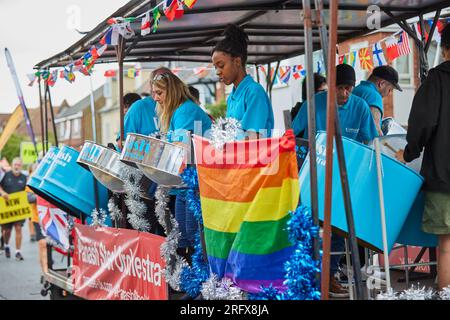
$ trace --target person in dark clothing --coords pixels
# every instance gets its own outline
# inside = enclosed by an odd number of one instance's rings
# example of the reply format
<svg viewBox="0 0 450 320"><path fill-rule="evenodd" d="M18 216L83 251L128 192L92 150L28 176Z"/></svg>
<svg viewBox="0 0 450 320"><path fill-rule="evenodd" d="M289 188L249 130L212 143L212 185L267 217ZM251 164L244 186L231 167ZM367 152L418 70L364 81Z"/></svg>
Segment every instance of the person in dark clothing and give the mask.
<svg viewBox="0 0 450 320"><path fill-rule="evenodd" d="M9 194L25 190L26 186L27 180L26 176L21 172L23 163L20 158L15 158L12 162L12 170L5 173L0 183L0 196L4 198L5 200L9 200ZM21 253L22 235L22 228L25 220L21 220L13 222L4 224L3 223L2 227L4 231L4 246L5 254L6 258L10 258L10 254L9 241L11 236L12 228L15 227L16 247L16 254L15 256L16 260L20 261L24 260Z"/></svg>
<svg viewBox="0 0 450 320"><path fill-rule="evenodd" d="M422 228L424 232L435 234L439 236L438 285L441 290L450 284L450 91L448 87L450 80L450 24L447 24L441 33L441 46L444 62L430 70L427 77L418 90L414 98L408 121L407 144L404 150L400 150L396 155L397 159L403 162L409 162L419 157L422 151L424 151L421 173L425 180L424 186L425 192L425 208L422 223Z"/></svg>
<svg viewBox="0 0 450 320"><path fill-rule="evenodd" d="M135 102L139 100L141 100L141 96L139 94L135 93L128 93L123 96L124 106L124 114L126 114L130 106Z"/></svg>
<svg viewBox="0 0 450 320"><path fill-rule="evenodd" d="M318 73L314 73L314 93L325 91L328 89L327 85L326 78ZM302 82L302 102L297 102L295 106L291 109L291 119L294 119L300 109L301 105L307 100L306 77Z"/></svg>

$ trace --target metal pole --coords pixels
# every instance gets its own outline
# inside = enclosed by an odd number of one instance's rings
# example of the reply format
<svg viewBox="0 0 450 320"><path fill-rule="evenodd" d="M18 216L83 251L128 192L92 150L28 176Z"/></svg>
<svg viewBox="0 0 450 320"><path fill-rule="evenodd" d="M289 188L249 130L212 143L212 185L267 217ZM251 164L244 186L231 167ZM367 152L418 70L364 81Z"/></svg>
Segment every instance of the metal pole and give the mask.
<svg viewBox="0 0 450 320"><path fill-rule="evenodd" d="M48 84L47 84L44 82L44 125L44 135L42 139L43 139L44 151L44 155L48 150L48 124L47 105L47 90Z"/></svg>
<svg viewBox="0 0 450 320"><path fill-rule="evenodd" d="M119 40L118 44L115 49L116 49L116 54L118 62L119 72L118 71L119 89L119 93L120 115L120 140L122 144L122 149L125 142L124 139L124 106L123 95L124 89L123 76L123 72L124 50L125 42L122 36L119 36ZM123 195L120 197L121 201L121 211L124 218L119 221L119 226L122 228L126 228L127 223L126 220L126 209Z"/></svg>
<svg viewBox="0 0 450 320"><path fill-rule="evenodd" d="M385 268L387 287L388 292L391 288L390 276L389 261L389 253L387 239L386 221L385 212L384 201L383 184L383 180L381 166L382 166L380 145L379 138L375 138L374 140L376 156L378 187L379 196L381 219L382 234L383 244L383 253Z"/></svg>
<svg viewBox="0 0 450 320"><path fill-rule="evenodd" d="M47 85L48 94L48 98L50 110L51 118L53 129L55 141L55 146L57 147L59 146L58 142L56 125L55 123L54 112L51 98L50 89Z"/></svg>
<svg viewBox="0 0 450 320"><path fill-rule="evenodd" d="M308 136L309 150L310 172L311 207L311 211L314 225L319 227L318 206L318 191L317 174L316 151L316 111L314 95L313 66L312 24L311 7L310 0L303 0L303 13L305 36L305 58L306 78L308 117ZM314 249L313 256L315 261L320 260L320 243L318 237L315 237L313 245ZM319 282L320 274L316 274L316 281Z"/></svg>
<svg viewBox="0 0 450 320"><path fill-rule="evenodd" d="M97 142L96 125L96 115L95 110L94 93L92 81L92 73L89 77L90 85L90 95L91 113L91 117L93 136L93 140L96 144L98 141Z"/></svg>
<svg viewBox="0 0 450 320"><path fill-rule="evenodd" d="M363 298L364 294L361 273L361 266L355 231L352 207L349 186L345 157L342 140L342 131L339 117L335 115L335 139L337 155L341 180L341 185L343 193L345 210L352 255L352 263L354 270L355 284L356 288L355 297L357 299ZM324 62L328 69L328 39L325 27L322 23L322 21L319 21L320 28L323 30L320 32L321 38L321 44L324 56ZM321 13L318 17L322 17L323 3L321 0L316 0L316 4ZM330 60L333 66L335 63L334 57L335 55L335 51L330 51L334 53ZM330 91L333 90L333 84L328 81L330 85ZM338 111L338 106L335 101L335 107ZM337 28L334 33L337 33Z"/></svg>
<svg viewBox="0 0 450 320"><path fill-rule="evenodd" d="M43 155L45 155L44 140L44 124L43 105L42 97L41 82L41 78L39 75L38 79L39 97L40 114L41 128L41 141L43 153Z"/></svg>

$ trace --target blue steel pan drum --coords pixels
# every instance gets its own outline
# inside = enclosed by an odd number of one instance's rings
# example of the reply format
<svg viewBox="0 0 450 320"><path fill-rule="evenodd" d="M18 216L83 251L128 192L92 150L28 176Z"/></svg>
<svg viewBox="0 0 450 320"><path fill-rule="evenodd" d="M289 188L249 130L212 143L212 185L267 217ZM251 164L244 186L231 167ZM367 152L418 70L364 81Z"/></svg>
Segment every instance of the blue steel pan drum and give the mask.
<svg viewBox="0 0 450 320"><path fill-rule="evenodd" d="M40 191L39 186L42 180L51 164L54 160L56 155L59 151L59 148L53 146L51 147L50 147L48 151L42 159L34 172L31 176L27 184L33 191L34 192L39 195L43 191Z"/></svg>
<svg viewBox="0 0 450 320"><path fill-rule="evenodd" d="M56 157L60 150L60 149L52 145L49 149L30 178L27 184L33 192L43 198L47 201L61 208L65 207L63 202L62 204L59 199L55 198L53 195L48 193L40 187L43 179L51 165L55 161Z"/></svg>
<svg viewBox="0 0 450 320"><path fill-rule="evenodd" d="M376 251L383 252L383 247L380 208L379 200L375 151L370 147L343 137L343 143L355 225L356 236L361 244ZM383 180L385 203L387 239L389 253L395 243L423 183L423 178L413 170L388 156L382 154ZM346 234L348 231L336 151L334 148L333 165L332 194L332 212L331 225L336 229ZM316 136L319 215L319 219L323 222L324 212L325 174L326 152L326 132L319 132ZM309 164L309 156L301 169L299 177L302 204L311 206Z"/></svg>
<svg viewBox="0 0 450 320"><path fill-rule="evenodd" d="M438 239L436 235L423 232L421 227L422 225L422 220L425 204L425 195L422 189L417 196L410 211L397 240L397 243L405 245L428 247L434 247L438 245ZM395 153L399 150L403 150L407 144L406 138L406 134L392 134L380 138L381 152L395 159ZM416 159L411 162L404 164L418 173L420 173L423 157L423 153Z"/></svg>
<svg viewBox="0 0 450 320"><path fill-rule="evenodd" d="M97 186L98 194L98 200L99 209L103 209L107 211L108 194L107 189L96 181L92 173L81 167L76 161L80 153L72 148L64 145L60 150L41 182L40 189L48 194L50 194L62 204L60 208L72 215L79 217L80 212L90 217L92 212L96 207L94 187L94 182Z"/></svg>

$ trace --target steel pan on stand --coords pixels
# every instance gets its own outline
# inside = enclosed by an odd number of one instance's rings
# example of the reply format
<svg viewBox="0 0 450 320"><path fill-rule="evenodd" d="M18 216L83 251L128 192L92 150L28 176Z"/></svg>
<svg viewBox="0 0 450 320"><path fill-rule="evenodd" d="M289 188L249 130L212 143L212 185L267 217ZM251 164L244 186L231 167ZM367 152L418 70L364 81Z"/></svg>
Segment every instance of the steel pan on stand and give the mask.
<svg viewBox="0 0 450 320"><path fill-rule="evenodd" d="M85 141L81 151L76 162L86 169L91 171L95 178L108 189L116 193L124 193L126 189L124 185L129 175L134 173L136 177L139 173L137 168L128 165L120 161L120 153L110 148L108 148L91 141ZM140 183L141 189L144 190L141 195L141 197L148 198L147 190L152 182L147 177L142 176Z"/></svg>
<svg viewBox="0 0 450 320"><path fill-rule="evenodd" d="M180 175L186 162L187 148L180 145L161 140L156 138L133 133L127 135L120 159L127 164L135 165L150 179L159 185L169 187L175 187L183 185Z"/></svg>

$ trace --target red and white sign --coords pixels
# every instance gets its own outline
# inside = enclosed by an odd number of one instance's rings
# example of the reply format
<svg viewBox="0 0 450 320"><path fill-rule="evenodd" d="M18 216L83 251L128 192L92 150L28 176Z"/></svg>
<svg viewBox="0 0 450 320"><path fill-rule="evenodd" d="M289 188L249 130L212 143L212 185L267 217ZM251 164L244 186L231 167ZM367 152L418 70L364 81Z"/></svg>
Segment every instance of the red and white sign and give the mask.
<svg viewBox="0 0 450 320"><path fill-rule="evenodd" d="M110 228L106 227L94 227L75 224L75 237L74 241L75 249L73 263L74 293L78 296L91 300L168 300L167 286L163 274L165 263L160 254L160 246L166 241L164 237L132 230Z"/></svg>

